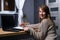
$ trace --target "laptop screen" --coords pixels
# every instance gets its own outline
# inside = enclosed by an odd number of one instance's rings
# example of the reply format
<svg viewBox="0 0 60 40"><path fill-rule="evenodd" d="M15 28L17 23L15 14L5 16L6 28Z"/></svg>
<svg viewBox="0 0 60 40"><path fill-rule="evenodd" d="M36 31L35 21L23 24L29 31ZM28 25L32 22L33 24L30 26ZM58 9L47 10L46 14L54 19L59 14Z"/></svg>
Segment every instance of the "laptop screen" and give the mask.
<svg viewBox="0 0 60 40"><path fill-rule="evenodd" d="M16 21L15 19L15 15L8 14L10 15L6 14L8 15L3 15L1 16L2 26L3 31L4 30L15 27L16 25L17 27L18 18Z"/></svg>

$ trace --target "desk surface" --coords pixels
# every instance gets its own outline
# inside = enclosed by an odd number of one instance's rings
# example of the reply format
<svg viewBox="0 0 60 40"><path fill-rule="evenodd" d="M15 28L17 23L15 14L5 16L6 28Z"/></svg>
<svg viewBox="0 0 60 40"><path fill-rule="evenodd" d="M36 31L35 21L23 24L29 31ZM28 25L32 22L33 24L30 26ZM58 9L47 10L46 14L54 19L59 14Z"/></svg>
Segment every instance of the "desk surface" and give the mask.
<svg viewBox="0 0 60 40"><path fill-rule="evenodd" d="M0 37L9 36L18 35L27 34L27 32L23 31L15 32L3 31L1 27L0 29Z"/></svg>

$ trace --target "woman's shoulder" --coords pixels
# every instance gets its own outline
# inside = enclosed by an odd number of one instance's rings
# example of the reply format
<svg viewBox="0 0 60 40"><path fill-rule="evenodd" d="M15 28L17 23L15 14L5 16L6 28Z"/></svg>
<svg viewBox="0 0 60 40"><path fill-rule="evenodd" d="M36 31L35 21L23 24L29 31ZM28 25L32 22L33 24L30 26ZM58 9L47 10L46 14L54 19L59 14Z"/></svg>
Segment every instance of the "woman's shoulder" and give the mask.
<svg viewBox="0 0 60 40"><path fill-rule="evenodd" d="M52 21L49 19L43 19L41 23L49 23L47 24L52 25Z"/></svg>
<svg viewBox="0 0 60 40"><path fill-rule="evenodd" d="M43 19L40 23L40 25L49 25L48 20L49 19Z"/></svg>
<svg viewBox="0 0 60 40"><path fill-rule="evenodd" d="M43 19L42 22L45 22L43 23L50 21L47 19Z"/></svg>

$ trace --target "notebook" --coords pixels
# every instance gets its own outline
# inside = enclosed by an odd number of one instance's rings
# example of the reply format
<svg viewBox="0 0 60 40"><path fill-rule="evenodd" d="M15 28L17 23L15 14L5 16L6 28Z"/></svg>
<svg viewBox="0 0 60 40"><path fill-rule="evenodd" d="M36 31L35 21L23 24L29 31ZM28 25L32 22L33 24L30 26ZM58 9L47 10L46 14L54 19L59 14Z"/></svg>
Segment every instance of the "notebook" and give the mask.
<svg viewBox="0 0 60 40"><path fill-rule="evenodd" d="M22 31L24 30L23 27L19 26L18 27L14 27L12 28L13 30Z"/></svg>
<svg viewBox="0 0 60 40"><path fill-rule="evenodd" d="M15 29L23 29L23 27L19 26L17 27L12 27Z"/></svg>
<svg viewBox="0 0 60 40"><path fill-rule="evenodd" d="M15 32L24 31L23 27L19 26L15 27L14 27L9 30Z"/></svg>

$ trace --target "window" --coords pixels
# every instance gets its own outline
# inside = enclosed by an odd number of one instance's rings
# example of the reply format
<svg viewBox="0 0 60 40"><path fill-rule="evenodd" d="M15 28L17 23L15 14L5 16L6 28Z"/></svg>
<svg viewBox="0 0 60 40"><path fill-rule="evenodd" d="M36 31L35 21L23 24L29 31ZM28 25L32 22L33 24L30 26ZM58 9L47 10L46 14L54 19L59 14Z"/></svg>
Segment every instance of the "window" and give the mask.
<svg viewBox="0 0 60 40"><path fill-rule="evenodd" d="M4 0L4 8L3 6L4 10L9 10L8 5L8 0Z"/></svg>
<svg viewBox="0 0 60 40"><path fill-rule="evenodd" d="M9 7L10 11L14 11L15 9L15 0L8 0L9 4Z"/></svg>
<svg viewBox="0 0 60 40"><path fill-rule="evenodd" d="M15 7L15 1L13 0L4 0L4 10L14 11Z"/></svg>
<svg viewBox="0 0 60 40"><path fill-rule="evenodd" d="M7 13L6 14L8 13L8 15L11 11L12 14L16 12L15 0L0 0L0 15L1 13L3 14Z"/></svg>
<svg viewBox="0 0 60 40"><path fill-rule="evenodd" d="M52 17L51 16L52 20L56 20L56 17Z"/></svg>
<svg viewBox="0 0 60 40"><path fill-rule="evenodd" d="M58 11L58 7L56 7L54 8L49 9L52 11Z"/></svg>
<svg viewBox="0 0 60 40"><path fill-rule="evenodd" d="M49 0L49 3L56 2L56 0Z"/></svg>
<svg viewBox="0 0 60 40"><path fill-rule="evenodd" d="M1 10L1 0L0 1L0 12Z"/></svg>

